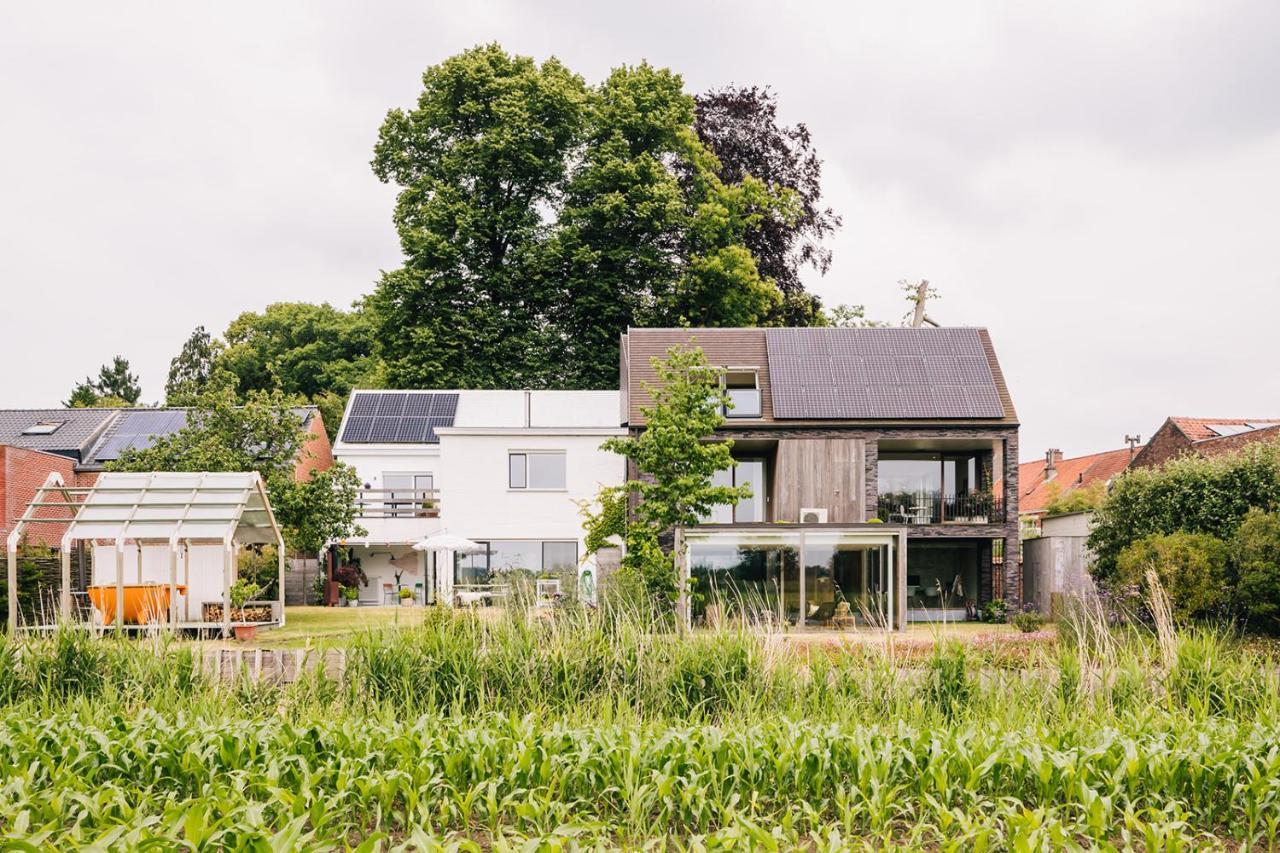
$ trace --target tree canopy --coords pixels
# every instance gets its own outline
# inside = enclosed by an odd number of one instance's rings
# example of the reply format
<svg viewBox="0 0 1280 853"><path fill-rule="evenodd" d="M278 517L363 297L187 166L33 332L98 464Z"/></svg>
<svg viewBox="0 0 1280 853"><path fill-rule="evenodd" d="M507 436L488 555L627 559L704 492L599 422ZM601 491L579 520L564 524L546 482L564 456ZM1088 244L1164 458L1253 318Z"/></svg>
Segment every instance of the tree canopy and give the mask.
<svg viewBox="0 0 1280 853"><path fill-rule="evenodd" d="M778 123L776 94L767 86L729 86L704 93L696 97L696 134L718 161L717 175L727 183L737 183L751 175L770 187L783 188L792 194L794 203L787 216L775 209L748 228L742 241L757 261L760 275L776 282L784 297L770 319L786 325L808 325L821 323L821 300L805 290L800 273L806 265L825 275L833 255L823 242L841 226L841 218L822 201L821 162L812 141L812 136L804 123L787 126Z"/></svg>
<svg viewBox="0 0 1280 853"><path fill-rule="evenodd" d="M110 364L101 366L96 380L88 377L74 387L65 405L72 408L81 408L97 406L118 407L136 405L141 396L141 389L136 375L131 372L128 360L122 356L116 355Z"/></svg>
<svg viewBox="0 0 1280 853"><path fill-rule="evenodd" d="M428 69L414 110L391 110L382 126L372 166L378 178L400 186L394 218L405 257L403 266L384 275L370 300L391 386L456 387L609 387L615 383L619 335L630 325L719 326L815 321L816 308L784 312L785 297L769 271L761 273L750 237L763 247L803 221L781 252L792 266L825 257L813 243L835 226L833 215L817 207L817 160L804 130L772 128L786 143L770 149L776 173L763 180L749 172L749 161L723 165L696 133L697 105L677 73L645 63L615 68L599 85L589 85L554 58L540 64L490 43L464 52ZM793 295L804 290L787 265L776 263Z"/></svg>
<svg viewBox="0 0 1280 853"><path fill-rule="evenodd" d="M196 328L183 346L179 354L171 362L165 389L166 406L186 406L197 400L207 388L212 378L217 361L223 350L223 343L210 335L202 324Z"/></svg>

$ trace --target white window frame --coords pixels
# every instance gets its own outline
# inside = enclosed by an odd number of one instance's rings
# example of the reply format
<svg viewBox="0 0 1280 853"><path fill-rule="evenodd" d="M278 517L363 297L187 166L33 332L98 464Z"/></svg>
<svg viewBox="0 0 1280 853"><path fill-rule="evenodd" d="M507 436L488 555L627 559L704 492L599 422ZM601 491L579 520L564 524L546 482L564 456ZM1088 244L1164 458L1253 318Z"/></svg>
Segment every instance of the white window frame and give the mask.
<svg viewBox="0 0 1280 853"><path fill-rule="evenodd" d="M728 420L734 421L741 420L759 420L763 418L763 394L760 384L760 368L756 366L737 365L739 366L726 366L720 376L720 387L723 394L727 395L729 390L728 379L729 373L754 375L754 387L758 400L758 412L751 414L735 414L735 410L726 405L721 408L721 414Z"/></svg>
<svg viewBox="0 0 1280 853"><path fill-rule="evenodd" d="M568 470L567 451L562 449L512 449L507 452L508 462L507 470L508 474L508 491L525 492L566 492L568 488ZM563 461L564 476L563 485L555 487L536 487L530 486L530 469L529 456L560 456ZM524 457L524 485L514 485L512 475L512 459L517 456Z"/></svg>

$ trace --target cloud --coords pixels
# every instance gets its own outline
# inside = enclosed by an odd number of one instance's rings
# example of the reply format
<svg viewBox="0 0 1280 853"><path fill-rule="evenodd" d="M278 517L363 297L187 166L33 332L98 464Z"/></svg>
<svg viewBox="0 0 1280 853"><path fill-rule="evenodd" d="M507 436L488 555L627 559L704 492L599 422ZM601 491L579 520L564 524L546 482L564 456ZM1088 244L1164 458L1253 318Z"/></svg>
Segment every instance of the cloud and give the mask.
<svg viewBox="0 0 1280 853"><path fill-rule="evenodd" d="M1124 432L1151 432L1167 414L1277 416L1271 319L1280 314L1276 196L1280 190L1279 5L1270 2L1085 4L659 3L636 5L590 3L294 3L10 5L0 12L0 102L5 156L0 159L0 274L8 323L0 341L4 363L24 367L5 376L3 406L56 404L81 377L118 352L131 358L149 400L160 397L169 360L196 324L220 331L237 313L291 298L349 304L400 257L390 217L394 190L377 182L367 164L385 110L414 102L425 66L488 40L541 59L554 54L593 82L618 63L646 60L680 70L692 92L732 82L770 84L779 93L783 120L807 122L826 163L826 194L845 220L829 275L810 283L829 302L866 302L874 315L897 320L904 310L895 281L928 276L944 294L933 312L944 322L990 326L1023 418L1023 458L1034 458L1050 445L1081 453L1120 445Z"/></svg>

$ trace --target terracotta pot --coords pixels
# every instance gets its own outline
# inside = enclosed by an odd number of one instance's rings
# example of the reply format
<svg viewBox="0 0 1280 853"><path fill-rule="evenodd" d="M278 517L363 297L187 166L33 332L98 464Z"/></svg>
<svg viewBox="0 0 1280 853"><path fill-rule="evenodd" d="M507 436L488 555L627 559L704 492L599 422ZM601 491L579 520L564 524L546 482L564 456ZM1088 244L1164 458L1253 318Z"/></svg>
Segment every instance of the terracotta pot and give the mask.
<svg viewBox="0 0 1280 853"><path fill-rule="evenodd" d="M241 626L235 626L233 629L236 639L240 641L250 641L256 638L258 626L254 625L243 625Z"/></svg>

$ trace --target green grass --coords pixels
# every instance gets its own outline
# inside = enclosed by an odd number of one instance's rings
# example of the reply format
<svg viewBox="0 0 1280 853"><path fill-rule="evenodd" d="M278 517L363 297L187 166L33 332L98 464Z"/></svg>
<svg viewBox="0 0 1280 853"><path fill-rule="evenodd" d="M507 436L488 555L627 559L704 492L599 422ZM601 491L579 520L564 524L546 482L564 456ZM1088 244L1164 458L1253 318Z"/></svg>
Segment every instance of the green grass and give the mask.
<svg viewBox="0 0 1280 853"><path fill-rule="evenodd" d="M146 846L233 849L431 849L637 847L655 839L667 849L839 849L893 845L957 850L1137 847L1150 850L1272 848L1280 841L1280 689L1275 660L1217 631L1152 632L1076 624L1006 660L953 636L920 651L891 643L863 643L836 650L735 630L678 635L656 631L637 616L562 612L555 620L418 610L419 626L397 625L393 609L317 612L312 619L347 632L348 668L340 682L315 673L289 686L208 680L188 643L101 641L71 631L0 648L0 847L132 849Z"/></svg>
<svg viewBox="0 0 1280 853"><path fill-rule="evenodd" d="M294 606L285 608L285 626L261 631L250 645L275 648L291 648L310 644L340 645L349 642L352 637L372 630L397 629L421 625L425 608L419 607L339 607Z"/></svg>

